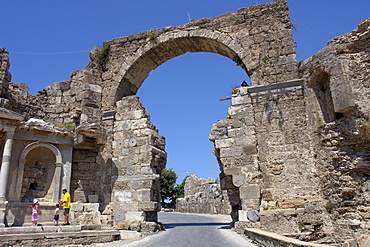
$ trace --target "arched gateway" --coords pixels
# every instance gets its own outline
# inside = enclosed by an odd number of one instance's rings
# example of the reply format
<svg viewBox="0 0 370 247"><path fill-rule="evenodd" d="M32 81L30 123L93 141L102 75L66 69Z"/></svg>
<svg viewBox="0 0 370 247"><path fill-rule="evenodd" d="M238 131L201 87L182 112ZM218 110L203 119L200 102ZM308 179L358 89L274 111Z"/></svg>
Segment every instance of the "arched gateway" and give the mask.
<svg viewBox="0 0 370 247"><path fill-rule="evenodd" d="M274 83L297 79L297 66L287 3L286 1L275 1L271 3L241 9L234 13L228 13L220 17L203 19L176 27L168 27L119 38L104 43L103 49L94 48L90 54L91 58L88 68L102 70L102 107L107 120L104 125L114 132L111 142L112 148L111 153L103 153L103 157L111 157L118 171L113 186L111 205L113 210L124 217L118 217L123 220L156 221L156 213L160 208L159 177L166 163L165 142L150 121L149 116L135 95L141 85L150 72L168 60L188 52L212 52L229 58L235 62L250 76L252 85L267 86ZM222 170L222 182L224 189L228 189L236 222L238 210L259 209L261 198L257 179L259 175L257 160L256 138L253 124L254 118L247 92L241 90L240 102L233 102L237 110L229 114L233 123L223 124L233 127L237 124L246 129L235 140L238 146L233 149L230 141L235 142L232 135L215 136L216 129L211 132L210 139L215 142L215 153L220 162ZM237 165L232 162L234 158L245 159ZM299 87L303 82L299 81L292 83ZM251 173L253 178L248 180L246 179ZM292 87L291 83L285 87Z"/></svg>
<svg viewBox="0 0 370 247"><path fill-rule="evenodd" d="M266 230L293 235L306 240L308 231L314 233L309 236L311 240L330 235L340 242L362 227L359 231L366 233L367 218L353 228L347 222L346 214L339 216L344 209L333 215L328 209L341 205L352 207L346 212L360 212L369 200L364 191L368 191L368 97L367 60L369 21L365 21L354 31L330 42L327 47L314 56L298 64L296 60L287 0L276 0L269 3L249 7L214 18L206 18L175 27L168 27L106 41L103 48L94 48L90 53L91 60L86 69L72 72L70 80L54 83L34 96L23 98L27 93L22 86L15 89L9 86L10 81L8 52L0 47L0 153L2 157L0 175L0 226L22 224L15 221L15 215L30 215L23 210L37 193L43 206L51 212L62 187L69 188L72 198L71 219L73 224L108 224L117 228L152 232L158 228L157 213L160 209L159 177L166 163L165 139L151 122L150 117L136 95L139 88L150 72L168 60L187 52L211 52L230 58L248 74L251 80L251 86L236 88L233 92L226 119L217 121L212 127L208 137L214 144L214 153L219 163L221 187L226 190L232 209L232 216L237 228L242 229L256 225ZM46 171L46 177L35 172L38 168ZM331 226L336 224L341 226L333 233ZM360 213L356 214L356 220L361 218Z"/></svg>

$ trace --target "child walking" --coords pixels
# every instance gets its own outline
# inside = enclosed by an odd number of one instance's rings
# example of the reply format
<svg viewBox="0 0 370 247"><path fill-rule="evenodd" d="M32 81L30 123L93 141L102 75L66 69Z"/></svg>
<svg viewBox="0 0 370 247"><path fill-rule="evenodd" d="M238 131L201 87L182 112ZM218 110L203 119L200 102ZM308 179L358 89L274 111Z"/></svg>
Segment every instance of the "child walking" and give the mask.
<svg viewBox="0 0 370 247"><path fill-rule="evenodd" d="M40 210L38 208L39 204L38 206L38 200L36 199L33 200L32 209L32 226L37 226L38 217L38 213Z"/></svg>
<svg viewBox="0 0 370 247"><path fill-rule="evenodd" d="M58 226L59 214L59 206L61 205L57 204L56 203L54 214L54 225L57 226Z"/></svg>

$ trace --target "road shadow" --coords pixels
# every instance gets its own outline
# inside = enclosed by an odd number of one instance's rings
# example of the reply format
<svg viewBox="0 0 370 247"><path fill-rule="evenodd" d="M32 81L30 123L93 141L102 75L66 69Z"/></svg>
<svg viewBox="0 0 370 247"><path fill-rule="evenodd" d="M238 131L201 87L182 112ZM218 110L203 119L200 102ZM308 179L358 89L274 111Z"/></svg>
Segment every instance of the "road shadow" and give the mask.
<svg viewBox="0 0 370 247"><path fill-rule="evenodd" d="M169 229L182 226L186 227L203 226L220 226L219 229L230 229L230 224L228 223L219 223L211 222L207 223L208 222L204 223L166 223L162 225L166 228L164 229Z"/></svg>

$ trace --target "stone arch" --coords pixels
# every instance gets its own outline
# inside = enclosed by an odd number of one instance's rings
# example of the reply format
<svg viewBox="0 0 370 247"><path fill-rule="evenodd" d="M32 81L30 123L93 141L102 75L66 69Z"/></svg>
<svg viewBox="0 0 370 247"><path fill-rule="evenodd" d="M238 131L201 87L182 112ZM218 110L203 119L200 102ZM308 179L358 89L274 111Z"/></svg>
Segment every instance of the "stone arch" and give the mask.
<svg viewBox="0 0 370 247"><path fill-rule="evenodd" d="M25 167L27 160L27 156L34 151L39 148L44 149L50 152L55 158L53 173L51 183L50 181L50 186L54 186L50 190L52 193L51 198L53 202L57 202L60 196L61 176L61 171L63 163L62 162L62 154L58 148L52 144L39 142L33 142L27 145L22 151L20 157L18 161L18 180L16 188L16 195L20 198L22 191L22 184L24 176Z"/></svg>
<svg viewBox="0 0 370 247"><path fill-rule="evenodd" d="M62 164L62 155L60 151L57 147L52 144L45 143L39 142L34 142L29 144L23 149L23 150L20 156L20 159L18 160L22 161L25 160L28 153L32 150L38 147L44 147L48 149L53 152L56 158L56 163Z"/></svg>
<svg viewBox="0 0 370 247"><path fill-rule="evenodd" d="M320 107L322 116L324 121L328 123L333 121L336 119L336 115L334 107L331 89L330 82L330 74L322 68L319 67L314 69L308 79L308 86L311 87L315 94L318 103Z"/></svg>
<svg viewBox="0 0 370 247"><path fill-rule="evenodd" d="M127 64L125 64L123 74L116 91L116 93L114 101L120 100L122 97L135 94L151 71L155 69L165 62L171 59L189 52L206 52L215 53L229 58L234 61L249 75L246 65L247 64L249 52L245 49L231 36L227 34L212 30L197 30L199 31L183 32L174 31L160 35L153 41L149 41L146 45L139 49L127 59Z"/></svg>
<svg viewBox="0 0 370 247"><path fill-rule="evenodd" d="M235 12L229 12L222 16L211 18L205 18L175 27L167 27L118 38L105 42L104 46L109 45L109 51L102 55L93 51L90 53L91 61L87 67L102 71L102 107L104 111L109 111L115 108L115 103L126 96L135 95L149 73L163 63L187 52L211 52L233 59L249 75L252 85L264 85L296 79L298 74L294 42L292 34L288 5L286 0L276 0L271 3L242 8Z"/></svg>

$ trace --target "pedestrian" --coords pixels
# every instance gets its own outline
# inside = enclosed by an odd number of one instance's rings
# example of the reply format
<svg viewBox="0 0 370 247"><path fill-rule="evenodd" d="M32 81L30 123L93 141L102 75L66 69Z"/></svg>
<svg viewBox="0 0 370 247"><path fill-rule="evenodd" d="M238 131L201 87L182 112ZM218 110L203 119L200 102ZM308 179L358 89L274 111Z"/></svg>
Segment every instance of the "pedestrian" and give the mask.
<svg viewBox="0 0 370 247"><path fill-rule="evenodd" d="M59 209L60 205L58 204L55 205L54 217L54 221L53 221L55 226L58 226L59 214Z"/></svg>
<svg viewBox="0 0 370 247"><path fill-rule="evenodd" d="M69 216L71 204L70 194L68 193L66 189L63 189L62 192L64 194L63 201L59 201L59 204L63 206L64 213L63 211L64 218L64 222L63 225L70 225L69 220Z"/></svg>
<svg viewBox="0 0 370 247"><path fill-rule="evenodd" d="M32 226L37 226L38 217L38 213L40 210L38 208L39 204L38 206L38 200L36 199L33 200L32 209Z"/></svg>

